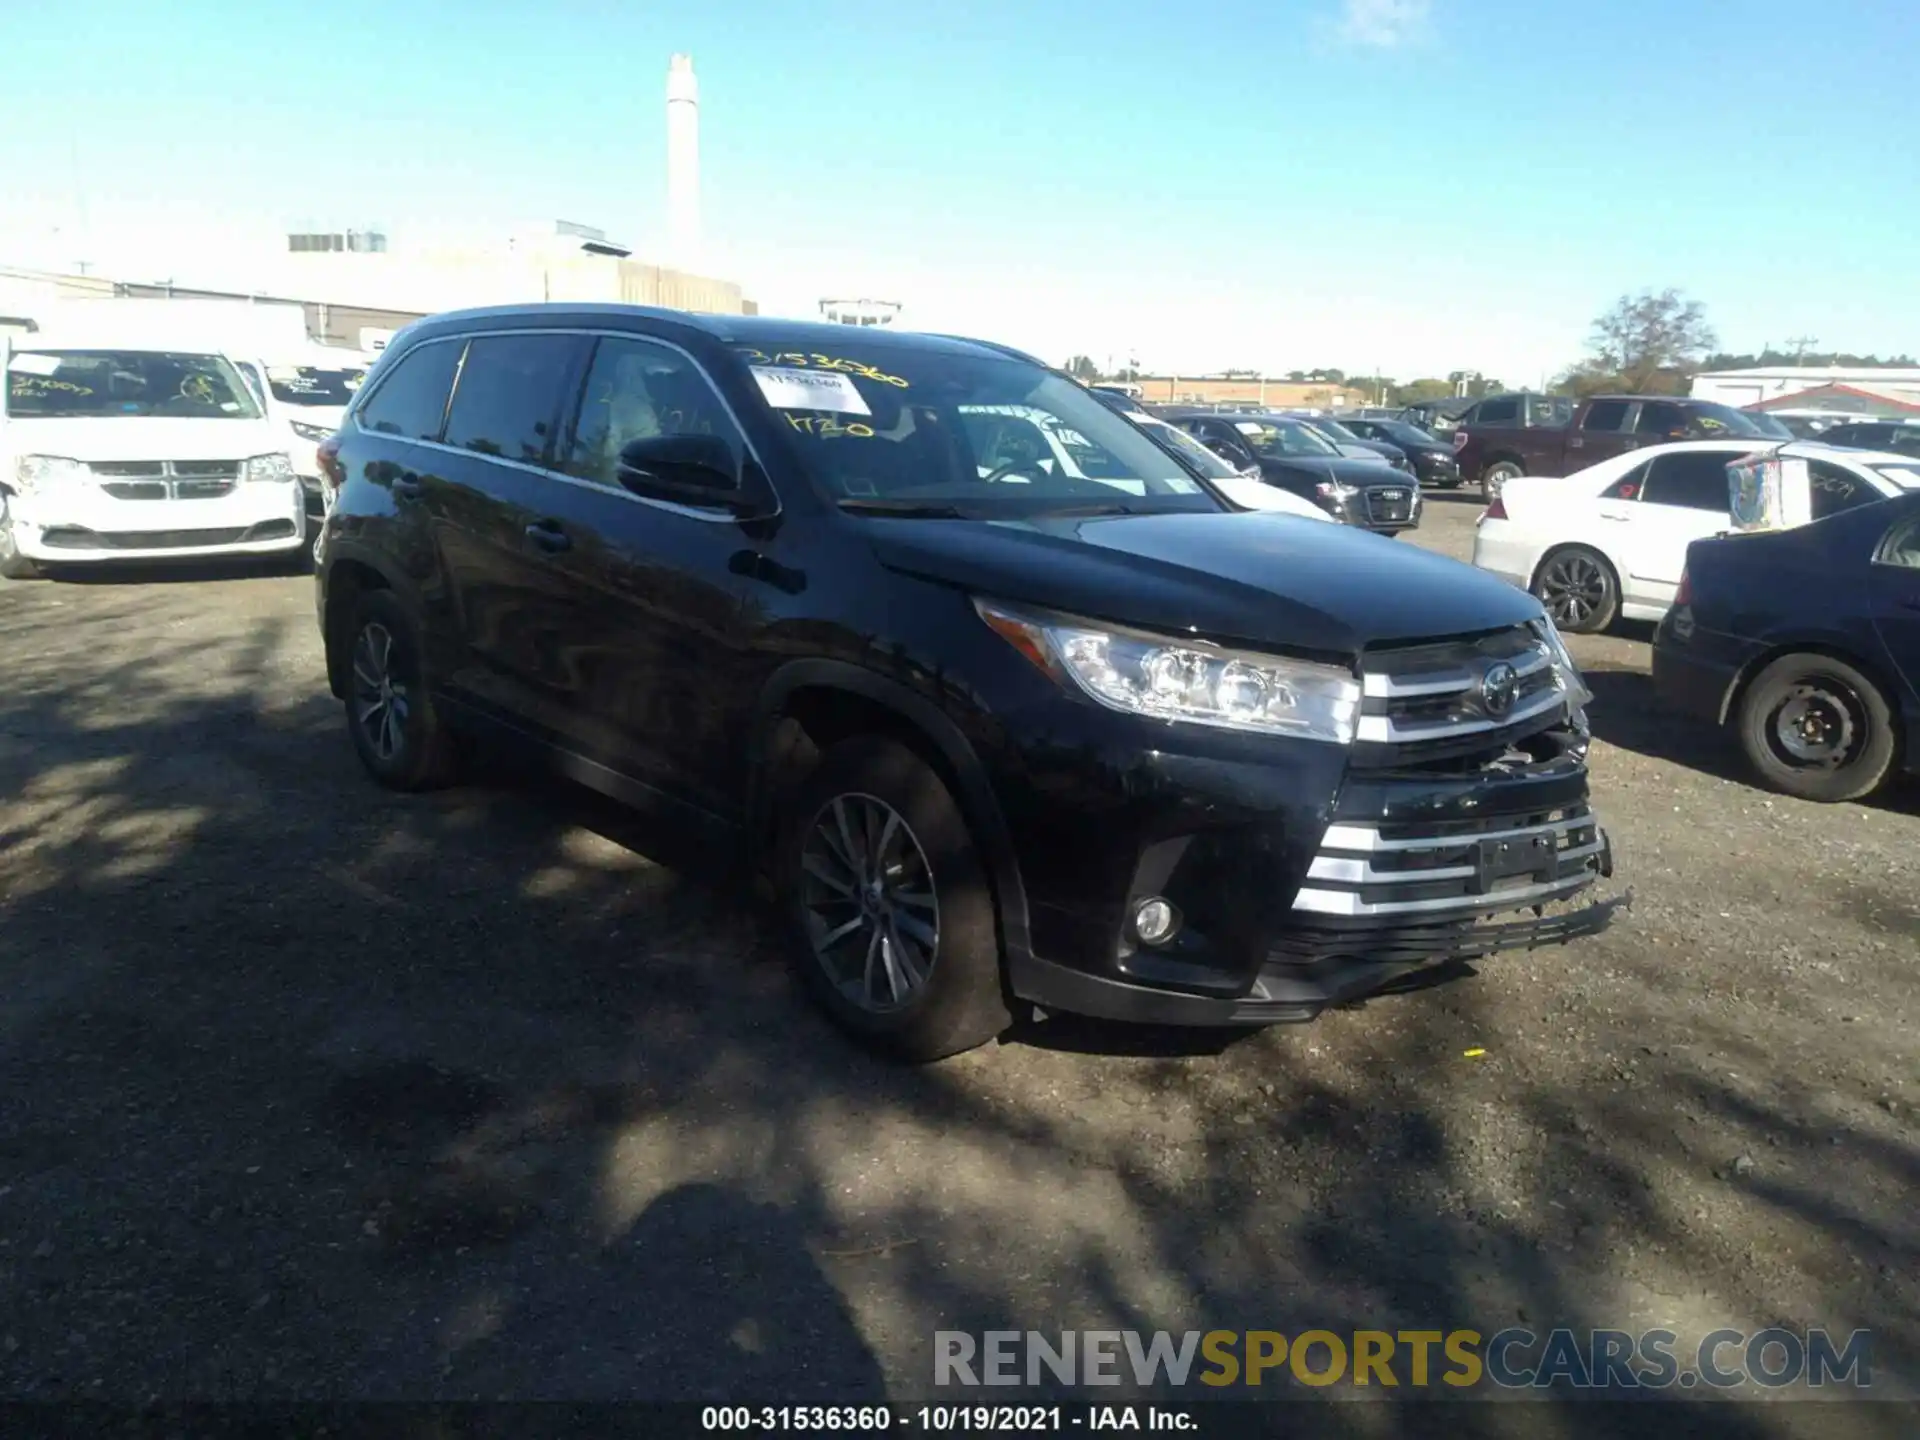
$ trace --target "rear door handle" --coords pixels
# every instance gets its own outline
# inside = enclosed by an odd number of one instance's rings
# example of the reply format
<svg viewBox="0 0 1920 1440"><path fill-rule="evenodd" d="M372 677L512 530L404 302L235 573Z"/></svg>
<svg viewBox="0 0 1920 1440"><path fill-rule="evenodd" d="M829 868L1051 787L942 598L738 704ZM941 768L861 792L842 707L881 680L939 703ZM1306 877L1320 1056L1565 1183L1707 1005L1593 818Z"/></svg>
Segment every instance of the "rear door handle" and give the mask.
<svg viewBox="0 0 1920 1440"><path fill-rule="evenodd" d="M421 486L418 474L406 471L394 479L391 488L395 498L407 499L417 498L421 493Z"/></svg>
<svg viewBox="0 0 1920 1440"><path fill-rule="evenodd" d="M559 526L558 522L550 519L543 519L527 526L524 532L526 538L536 546L551 553L565 551L571 547L572 540Z"/></svg>

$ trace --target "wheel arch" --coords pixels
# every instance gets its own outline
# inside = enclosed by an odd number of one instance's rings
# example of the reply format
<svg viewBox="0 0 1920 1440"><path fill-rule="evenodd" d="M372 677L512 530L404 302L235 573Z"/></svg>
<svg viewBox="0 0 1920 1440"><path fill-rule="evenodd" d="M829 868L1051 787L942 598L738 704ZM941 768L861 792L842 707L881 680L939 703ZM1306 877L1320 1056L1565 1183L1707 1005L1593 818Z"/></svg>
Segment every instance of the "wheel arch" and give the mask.
<svg viewBox="0 0 1920 1440"><path fill-rule="evenodd" d="M359 596L371 590L388 590L412 599L412 587L394 575L390 568L364 551L344 554L329 553L321 580L321 622L326 671L330 693L339 699L345 696L349 646L346 632Z"/></svg>
<svg viewBox="0 0 1920 1440"><path fill-rule="evenodd" d="M761 876L780 815L780 803L803 781L828 745L860 735L882 735L900 741L921 756L947 785L981 848L981 858L992 885L1002 948L1010 966L1031 956L1026 899L1009 828L981 761L961 729L935 705L900 682L844 661L809 659L784 664L762 688L749 739L749 789L744 836L748 874Z"/></svg>
<svg viewBox="0 0 1920 1440"><path fill-rule="evenodd" d="M1535 562L1527 587L1530 594L1536 594L1540 577L1552 559L1573 550L1583 550L1595 555L1606 565L1613 579L1616 612L1627 603L1628 597L1623 569L1616 556L1603 545L1583 540L1571 540L1558 542L1546 548Z"/></svg>

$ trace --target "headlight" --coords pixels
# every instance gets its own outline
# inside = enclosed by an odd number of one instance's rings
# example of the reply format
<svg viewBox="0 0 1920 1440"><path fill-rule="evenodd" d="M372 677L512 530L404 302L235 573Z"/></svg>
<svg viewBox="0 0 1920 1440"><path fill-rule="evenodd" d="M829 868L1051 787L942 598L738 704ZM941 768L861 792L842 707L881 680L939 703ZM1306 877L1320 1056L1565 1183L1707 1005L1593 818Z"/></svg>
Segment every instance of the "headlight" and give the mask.
<svg viewBox="0 0 1920 1440"><path fill-rule="evenodd" d="M318 442L327 438L333 431L327 427L294 421L289 424L294 433L302 439Z"/></svg>
<svg viewBox="0 0 1920 1440"><path fill-rule="evenodd" d="M90 473L86 464L70 458L30 454L17 457L15 468L15 482L20 493L25 494L82 479Z"/></svg>
<svg viewBox="0 0 1920 1440"><path fill-rule="evenodd" d="M1330 482L1321 482L1316 485L1316 494L1322 497L1343 500L1351 499L1360 493L1359 487L1343 482L1334 481Z"/></svg>
<svg viewBox="0 0 1920 1440"><path fill-rule="evenodd" d="M1152 635L1069 618L1019 612L988 601L975 600L976 609L986 623L1041 669L1072 684L1098 703L1115 710L1156 719L1350 744L1355 733L1362 691L1350 673L1336 667L1223 648L1205 642Z"/></svg>
<svg viewBox="0 0 1920 1440"><path fill-rule="evenodd" d="M1577 666L1550 616L1544 615L1533 623L1536 631L1548 646L1557 683L1567 696L1570 710L1577 713L1593 698Z"/></svg>
<svg viewBox="0 0 1920 1440"><path fill-rule="evenodd" d="M295 477L289 458L284 452L250 457L243 465L243 479L249 482L291 482Z"/></svg>

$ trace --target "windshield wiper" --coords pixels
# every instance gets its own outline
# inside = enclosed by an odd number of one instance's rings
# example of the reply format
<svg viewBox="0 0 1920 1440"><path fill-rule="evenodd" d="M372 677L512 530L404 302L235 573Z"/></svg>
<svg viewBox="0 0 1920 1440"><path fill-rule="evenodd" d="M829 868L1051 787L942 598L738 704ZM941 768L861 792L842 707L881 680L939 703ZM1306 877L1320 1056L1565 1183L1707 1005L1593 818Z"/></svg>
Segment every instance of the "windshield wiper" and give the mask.
<svg viewBox="0 0 1920 1440"><path fill-rule="evenodd" d="M935 501L890 500L855 497L846 497L837 502L839 508L847 512L879 516L923 518L972 518L970 513L948 503Z"/></svg>

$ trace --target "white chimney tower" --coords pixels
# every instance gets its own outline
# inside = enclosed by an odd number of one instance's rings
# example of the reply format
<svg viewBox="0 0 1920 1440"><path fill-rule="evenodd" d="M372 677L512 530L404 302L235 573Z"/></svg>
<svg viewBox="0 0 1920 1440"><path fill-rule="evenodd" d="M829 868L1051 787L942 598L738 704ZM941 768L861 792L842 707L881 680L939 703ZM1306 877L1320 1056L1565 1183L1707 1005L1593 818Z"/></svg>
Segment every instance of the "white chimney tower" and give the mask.
<svg viewBox="0 0 1920 1440"><path fill-rule="evenodd" d="M669 263L676 268L698 270L700 265L700 230L698 152L698 85L691 56L677 53L671 57L667 81L667 163Z"/></svg>

